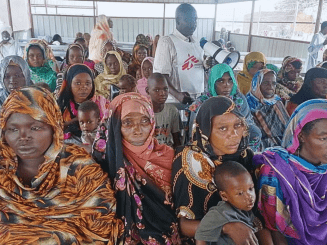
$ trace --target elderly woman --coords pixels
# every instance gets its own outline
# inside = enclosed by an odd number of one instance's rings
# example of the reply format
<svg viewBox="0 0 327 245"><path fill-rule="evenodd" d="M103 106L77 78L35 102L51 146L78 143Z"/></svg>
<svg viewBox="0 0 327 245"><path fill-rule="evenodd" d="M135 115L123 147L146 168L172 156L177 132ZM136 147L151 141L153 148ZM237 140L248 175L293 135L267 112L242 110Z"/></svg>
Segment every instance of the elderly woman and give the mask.
<svg viewBox="0 0 327 245"><path fill-rule="evenodd" d="M323 68L319 68L315 67L317 68L311 68L311 69L307 71L304 82L300 90L296 94L292 96L290 100L286 105L287 110L290 116L292 114L297 106L306 101L312 99L321 98L326 99L327 93L327 69Z"/></svg>
<svg viewBox="0 0 327 245"><path fill-rule="evenodd" d="M287 239L290 244L326 244L327 238L327 200L325 196L327 189L327 140L327 100L319 99L313 99L305 102L298 106L292 115L285 132L281 147L270 148L261 154L255 156L253 160L256 165L260 166L259 179L260 197L258 206L265 220L266 227L271 230L276 244L287 244Z"/></svg>
<svg viewBox="0 0 327 245"><path fill-rule="evenodd" d="M261 133L259 128L255 124L249 107L246 99L244 95L238 90L237 83L235 79L233 71L229 65L223 64L218 64L211 68L210 76L208 81L209 91L208 93L202 95L198 98L193 103L188 109L189 111L197 113L199 109L203 102L212 97L220 95L228 97L233 100L241 115L245 118L249 128L249 135L250 133L249 141L249 145L252 150L256 151L260 144L261 138Z"/></svg>
<svg viewBox="0 0 327 245"><path fill-rule="evenodd" d="M0 108L10 93L20 88L25 86L29 86L33 84L31 80L30 73L27 63L19 56L8 56L4 58L0 64L1 71L0 76L1 81L0 98Z"/></svg>
<svg viewBox="0 0 327 245"><path fill-rule="evenodd" d="M240 162L253 176L254 170L252 163L253 152L247 148L248 144L248 135L246 123L242 115L232 100L224 96L210 97L200 108L196 118L196 127L193 139L193 143L177 150L175 159L173 164L172 183L174 201L179 221L181 234L190 238L194 237L197 228L201 220L210 208L215 205L221 200L213 181L212 175L216 165L229 160ZM241 244L241 242L249 242L243 244L256 244L257 239L254 234L246 225L239 223L231 223L224 226L223 231L226 234L237 244Z"/></svg>
<svg viewBox="0 0 327 245"><path fill-rule="evenodd" d="M70 67L66 73L61 90L59 94L58 103L62 113L63 113L64 124L65 140L66 143L73 143L80 144L81 130L79 126L77 117L79 105L84 102L89 100L95 102L98 106L100 110L100 118L103 118L107 116L109 104L109 101L103 97L99 95L95 95L95 86L94 82L93 73L90 68L85 65L81 64L75 64Z"/></svg>
<svg viewBox="0 0 327 245"><path fill-rule="evenodd" d="M172 206L172 196L170 183L172 163L174 156L174 150L166 145L160 145L154 136L155 126L154 114L151 103L147 98L137 93L128 93L117 96L111 103L108 122L100 126L100 131L95 140L94 145L94 157L109 175L116 193L117 203L117 215L125 222L124 244L180 244L175 216Z"/></svg>
<svg viewBox="0 0 327 245"><path fill-rule="evenodd" d="M299 59L295 57L289 57L284 60L281 68L279 72L278 73L277 79L276 94L281 97L283 101L285 101L289 100L291 96L292 96L299 91L302 86L303 82L303 79L299 76L301 72L302 68L302 61Z"/></svg>
<svg viewBox="0 0 327 245"><path fill-rule="evenodd" d="M276 73L272 70L267 69L263 69L258 71L253 78L250 92L247 95L247 100L255 121L257 125L261 130L262 134L261 145L261 151L268 147L275 146L279 146L281 142L286 125L289 119L289 116L284 105L281 100L279 96L275 94L276 86Z"/></svg>
<svg viewBox="0 0 327 245"><path fill-rule="evenodd" d="M35 84L43 82L47 83L50 87L51 91L54 91L56 87L57 72L59 71L54 57L51 49L48 45L44 40L32 40L26 45L25 50L24 57L29 66L31 74L31 79Z"/></svg>
<svg viewBox="0 0 327 245"><path fill-rule="evenodd" d="M266 64L266 59L263 53L259 52L251 52L245 56L243 64L243 71L242 71L237 75L237 79L239 87L240 92L244 94L245 96L249 91L251 86L251 82L253 77L256 73L258 71L264 68Z"/></svg>
<svg viewBox="0 0 327 245"><path fill-rule="evenodd" d="M62 128L63 122L60 110L53 96L47 91L41 88L36 87L32 88L25 88L11 93L3 105L0 117L1 138L0 143L0 204L1 208L0 221L0 240L2 244L110 244L114 245L123 232L123 222L115 217L116 207L116 201L107 175L85 150L75 145L64 145Z"/></svg>
<svg viewBox="0 0 327 245"><path fill-rule="evenodd" d="M100 74L94 79L96 91L97 94L105 97L106 99L110 100L111 96L111 89L110 85L116 85L118 84L121 77L126 74L121 57L119 53L115 51L109 51L104 57L103 61L104 65L104 72Z"/></svg>

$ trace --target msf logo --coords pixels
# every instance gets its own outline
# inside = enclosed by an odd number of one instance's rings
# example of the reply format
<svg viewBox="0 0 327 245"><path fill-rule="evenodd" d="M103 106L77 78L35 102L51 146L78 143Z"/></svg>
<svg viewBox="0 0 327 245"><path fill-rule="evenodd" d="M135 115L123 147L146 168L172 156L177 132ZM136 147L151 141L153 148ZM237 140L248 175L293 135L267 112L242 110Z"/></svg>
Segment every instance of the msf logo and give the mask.
<svg viewBox="0 0 327 245"><path fill-rule="evenodd" d="M194 55L190 56L190 54L188 54L188 58L184 61L184 63L182 67L182 70L189 70L193 68L195 63L196 65L199 61Z"/></svg>

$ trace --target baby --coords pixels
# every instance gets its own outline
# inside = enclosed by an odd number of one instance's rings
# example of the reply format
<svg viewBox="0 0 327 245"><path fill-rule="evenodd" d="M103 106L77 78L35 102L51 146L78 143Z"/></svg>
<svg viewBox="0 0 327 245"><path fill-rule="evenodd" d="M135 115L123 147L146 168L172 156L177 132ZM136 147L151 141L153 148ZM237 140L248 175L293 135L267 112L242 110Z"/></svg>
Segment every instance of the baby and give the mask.
<svg viewBox="0 0 327 245"><path fill-rule="evenodd" d="M89 101L84 101L78 108L78 119L81 131L82 131L81 140L86 149L90 152L96 134L97 128L100 122L100 111L98 106L95 102Z"/></svg>
<svg viewBox="0 0 327 245"><path fill-rule="evenodd" d="M204 217L197 229L195 237L197 245L206 244L210 242L220 244L235 244L230 237L222 233L222 229L225 224L232 222L239 222L243 223L249 227L255 232L257 232L259 228L262 229L260 221L255 217L251 210L254 205L256 197L254 185L252 178L248 171L240 163L232 161L227 161L216 167L214 174L214 180L220 195L222 199L217 206L212 207Z"/></svg>

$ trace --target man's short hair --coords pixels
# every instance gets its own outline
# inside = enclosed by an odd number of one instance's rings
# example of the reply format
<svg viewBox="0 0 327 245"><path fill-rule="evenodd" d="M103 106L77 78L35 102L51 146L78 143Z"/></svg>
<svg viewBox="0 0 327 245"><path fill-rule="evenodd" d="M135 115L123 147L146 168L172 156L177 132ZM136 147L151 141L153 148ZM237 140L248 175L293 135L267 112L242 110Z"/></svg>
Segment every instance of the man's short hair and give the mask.
<svg viewBox="0 0 327 245"><path fill-rule="evenodd" d="M321 31L325 29L327 26L327 21L325 21L321 23Z"/></svg>

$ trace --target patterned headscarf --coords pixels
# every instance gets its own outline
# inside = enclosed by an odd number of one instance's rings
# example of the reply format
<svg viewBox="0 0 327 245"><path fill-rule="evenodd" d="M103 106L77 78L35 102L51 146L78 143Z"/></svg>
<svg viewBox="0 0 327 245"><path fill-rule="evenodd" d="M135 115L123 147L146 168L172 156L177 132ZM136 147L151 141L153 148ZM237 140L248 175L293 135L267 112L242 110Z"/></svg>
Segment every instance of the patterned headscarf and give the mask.
<svg viewBox="0 0 327 245"><path fill-rule="evenodd" d="M288 57L288 58L284 60L281 68L279 72L278 73L278 79L284 79L288 80L287 75L287 73L291 71L296 70L296 69L293 64L295 62L299 62L301 64L301 68L298 69L302 69L302 61L299 59L295 57Z"/></svg>
<svg viewBox="0 0 327 245"><path fill-rule="evenodd" d="M218 64L211 68L211 71L208 82L209 87L209 91L213 97L218 95L215 88L215 84L217 80L221 78L224 74L224 73L228 72L233 81L233 87L230 95L232 96L235 95L235 94L237 90L237 83L235 79L233 71L230 66L229 66L226 64Z"/></svg>
<svg viewBox="0 0 327 245"><path fill-rule="evenodd" d="M94 81L97 94L99 94L105 97L105 98L109 98L110 94L110 89L107 87L111 84L118 84L119 81L122 76L126 74L126 72L123 66L122 58L121 58L120 54L116 51L110 51L109 50L103 59L104 71L104 73L99 74L95 79ZM110 71L106 64L106 59L107 59L109 55L114 55L117 59L119 63L120 70L118 74L115 75L110 73Z"/></svg>
<svg viewBox="0 0 327 245"><path fill-rule="evenodd" d="M71 49L75 47L81 50L83 57L83 62L81 63L84 63L85 59L85 51L83 47L83 46L78 43L73 43L69 45L66 52L66 64L69 65L70 65L69 62L69 54Z"/></svg>
<svg viewBox="0 0 327 245"><path fill-rule="evenodd" d="M1 80L0 82L2 89L0 93L0 104L3 104L5 100L8 96L10 94L8 90L6 88L4 84L4 77L8 66L12 63L13 63L20 67L24 75L26 86L29 86L33 84L33 82L31 80L30 71L26 62L20 56L16 56L15 55L11 56L8 56L4 58L1 62L0 67L1 71L0 76Z"/></svg>
<svg viewBox="0 0 327 245"><path fill-rule="evenodd" d="M8 119L12 114L17 113L28 114L34 119L45 123L49 125L53 128L53 142L45 153L45 161L42 165L49 164L54 164L55 159L63 147L63 121L61 112L52 94L45 89L37 87L30 87L28 88L23 88L10 94L2 107L2 110L0 116L0 155L7 159L6 164L6 168L16 168L17 166L16 155L13 150L4 140L4 129Z"/></svg>
<svg viewBox="0 0 327 245"><path fill-rule="evenodd" d="M146 48L147 52L147 57L149 54L149 49L147 44L141 43L136 43L133 49L133 59L132 61L134 65L141 65L141 64L137 58L137 54L138 50L142 47Z"/></svg>
<svg viewBox="0 0 327 245"><path fill-rule="evenodd" d="M271 105L273 105L278 101L282 99L279 96L275 94L273 98L268 100L269 99L265 99L261 92L260 86L263 80L264 76L265 75L270 72L274 74L276 77L276 73L272 70L268 69L262 69L256 73L252 80L251 89L249 93L246 96L249 106L252 112L256 111L258 108L260 104Z"/></svg>

